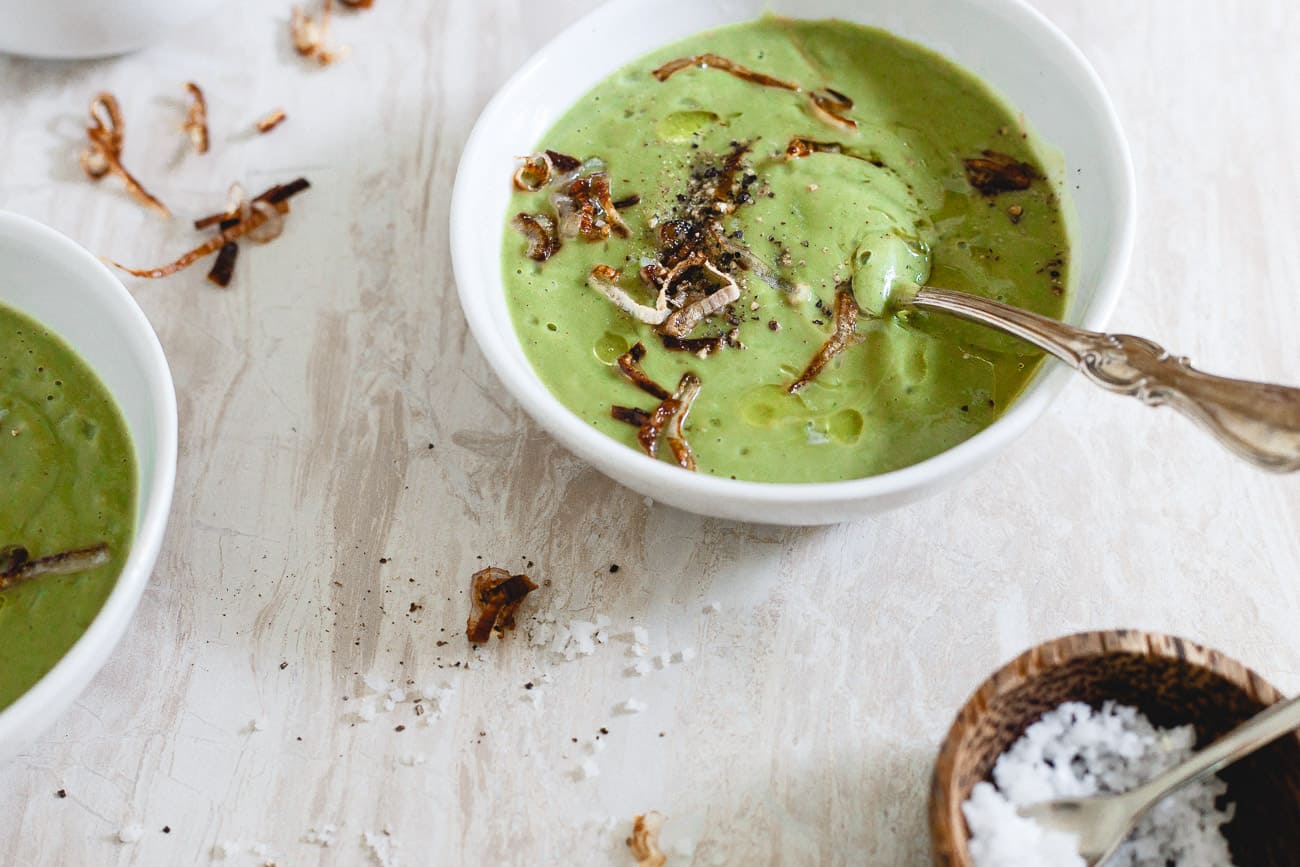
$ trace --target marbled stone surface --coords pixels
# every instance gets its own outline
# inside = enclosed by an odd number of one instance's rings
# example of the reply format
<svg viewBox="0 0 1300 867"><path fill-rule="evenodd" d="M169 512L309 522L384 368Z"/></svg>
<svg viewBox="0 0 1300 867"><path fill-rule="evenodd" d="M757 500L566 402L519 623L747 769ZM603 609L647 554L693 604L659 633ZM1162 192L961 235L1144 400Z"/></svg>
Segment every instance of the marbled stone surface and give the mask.
<svg viewBox="0 0 1300 867"><path fill-rule="evenodd" d="M1176 632L1242 659L1287 692L1300 688L1300 482L1243 466L1182 419L1073 382L1053 410L1006 455L936 498L874 520L823 529L787 530L736 525L646 504L556 446L503 393L468 334L454 297L446 211L460 148L480 107L522 60L595 3L451 2L378 2L370 12L339 15L334 31L354 52L338 66L318 70L291 54L286 35L289 4L241 2L140 55L73 65L0 58L0 205L49 223L97 253L144 266L184 249L194 236L183 220L164 223L126 198L114 180L91 186L76 166L86 102L100 88L117 92L127 117L126 164L181 215L212 211L235 178L252 191L303 174L313 182L273 247L246 245L230 290L210 288L200 268L164 282L127 281L159 333L176 377L181 417L180 469L171 525L154 580L122 645L72 712L0 771L0 861L8 865L366 864L365 831L396 847L402 864L630 864L622 841L636 812L662 810L672 864L925 864L925 796L935 750L959 704L996 665L1035 642L1080 629L1128 626ZM1141 207L1137 252L1113 327L1150 336L1215 372L1299 382L1300 175L1299 12L1284 0L1035 1L1089 56L1112 94L1135 155ZM464 671L468 575L487 562L523 567L548 585L526 603L525 627ZM538 614L560 620L610 618L608 645L558 666L527 640ZM360 722L364 675L450 687L418 717L409 698ZM181 83L193 79L208 90L214 152L183 155ZM645 626L651 655L693 647L696 658L630 677L625 630ZM255 118L282 105L290 120L265 138L248 132ZM338 826L332 847L304 840L327 825ZM118 843L119 828L142 825L139 843ZM616 709L630 697L648 705L636 715Z"/></svg>

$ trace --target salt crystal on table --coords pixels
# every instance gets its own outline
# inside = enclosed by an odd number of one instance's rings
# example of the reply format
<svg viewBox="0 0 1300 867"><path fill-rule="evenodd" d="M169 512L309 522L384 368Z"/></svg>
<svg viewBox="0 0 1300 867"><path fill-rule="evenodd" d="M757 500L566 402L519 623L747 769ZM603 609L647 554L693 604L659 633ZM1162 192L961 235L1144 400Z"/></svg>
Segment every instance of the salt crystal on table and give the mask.
<svg viewBox="0 0 1300 867"><path fill-rule="evenodd" d="M126 844L133 844L138 842L143 837L144 831L143 827L138 824L130 824L123 827L119 830L117 835L119 842Z"/></svg>
<svg viewBox="0 0 1300 867"><path fill-rule="evenodd" d="M649 707L646 703L635 698L629 698L618 706L618 710L625 713L634 714L642 712Z"/></svg>

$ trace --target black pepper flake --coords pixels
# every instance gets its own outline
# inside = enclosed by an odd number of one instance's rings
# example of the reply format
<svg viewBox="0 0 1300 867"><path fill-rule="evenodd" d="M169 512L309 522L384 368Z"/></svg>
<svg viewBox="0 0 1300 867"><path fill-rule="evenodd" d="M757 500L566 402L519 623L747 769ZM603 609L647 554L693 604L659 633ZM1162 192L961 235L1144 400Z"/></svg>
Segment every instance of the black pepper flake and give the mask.
<svg viewBox="0 0 1300 867"><path fill-rule="evenodd" d="M605 727L601 727L598 732L603 735L607 735L609 734L609 730Z"/></svg>
<svg viewBox="0 0 1300 867"><path fill-rule="evenodd" d="M781 331L781 324L777 320L773 319L768 321L767 326L771 331L776 332Z"/></svg>
<svg viewBox="0 0 1300 867"><path fill-rule="evenodd" d="M620 567L618 564L611 564L609 568L610 574L619 572Z"/></svg>
<svg viewBox="0 0 1300 867"><path fill-rule="evenodd" d="M530 690L534 688L534 683L530 681L524 684L524 690Z"/></svg>
<svg viewBox="0 0 1300 867"><path fill-rule="evenodd" d="M57 798L63 799L67 797L67 793L65 789L59 789L55 794Z"/></svg>
<svg viewBox="0 0 1300 867"><path fill-rule="evenodd" d="M379 558L379 563L382 564L386 564L390 562L390 558L386 557L383 557Z"/></svg>
<svg viewBox="0 0 1300 867"><path fill-rule="evenodd" d="M169 834L171 833L171 829L169 825L166 825L161 829L163 834Z"/></svg>
<svg viewBox="0 0 1300 867"><path fill-rule="evenodd" d="M288 666L288 662L286 661L282 661L279 666L280 670L285 670Z"/></svg>
<svg viewBox="0 0 1300 867"><path fill-rule="evenodd" d="M960 411L963 412L969 412L969 405L964 405L960 406Z"/></svg>
<svg viewBox="0 0 1300 867"><path fill-rule="evenodd" d="M406 727L402 724L398 724L400 725L395 726L394 731L399 733L404 731Z"/></svg>

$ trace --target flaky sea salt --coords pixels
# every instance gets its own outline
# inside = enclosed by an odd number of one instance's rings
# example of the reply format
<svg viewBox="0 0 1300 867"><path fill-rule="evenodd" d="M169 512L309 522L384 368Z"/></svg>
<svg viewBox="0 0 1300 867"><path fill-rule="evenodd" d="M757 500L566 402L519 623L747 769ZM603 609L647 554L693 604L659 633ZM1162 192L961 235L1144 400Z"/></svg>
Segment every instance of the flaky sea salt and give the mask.
<svg viewBox="0 0 1300 867"><path fill-rule="evenodd" d="M1192 725L1165 730L1156 728L1134 708L1108 703L1098 711L1079 703L1067 703L1046 714L997 760L993 772L994 784L978 783L962 809L972 833L969 845L975 867L1083 867L1075 836L1047 830L1016 813L1017 806L1063 797L1078 797L1130 791L1191 755L1196 737ZM1218 809L1216 802L1228 789L1217 777L1183 788L1159 803L1138 825L1133 834L1107 863L1105 867L1141 867L1170 864L1180 867L1228 867L1232 862L1220 828L1232 819L1233 808Z"/></svg>
<svg viewBox="0 0 1300 867"><path fill-rule="evenodd" d="M397 842L391 836L392 832L387 824L382 834L364 831L362 835L362 844L370 856L373 863L379 867L399 867L399 861L397 853Z"/></svg>
<svg viewBox="0 0 1300 867"><path fill-rule="evenodd" d="M133 844L138 842L142 839L144 832L143 826L137 824L130 824L123 827L118 831L117 838L122 844Z"/></svg>
<svg viewBox="0 0 1300 867"><path fill-rule="evenodd" d="M646 703L635 698L629 698L618 706L617 710L624 713L631 714L636 714L644 711L649 707Z"/></svg>
<svg viewBox="0 0 1300 867"><path fill-rule="evenodd" d="M336 842L337 836L337 826L333 824L326 824L318 828L310 828L306 834L302 838L304 843L319 846L323 848L331 847Z"/></svg>

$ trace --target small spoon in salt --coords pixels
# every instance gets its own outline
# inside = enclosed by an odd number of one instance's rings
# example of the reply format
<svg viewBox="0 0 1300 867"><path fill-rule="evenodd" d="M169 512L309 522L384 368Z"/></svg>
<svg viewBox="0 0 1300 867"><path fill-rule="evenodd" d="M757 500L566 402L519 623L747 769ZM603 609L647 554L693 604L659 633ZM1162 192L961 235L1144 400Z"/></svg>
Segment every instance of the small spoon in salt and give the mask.
<svg viewBox="0 0 1300 867"><path fill-rule="evenodd" d="M1182 787L1204 778L1248 755L1300 726L1300 696L1273 705L1176 766L1164 772L1143 786L1123 794L1055 800L1019 807L1018 814L1036 822L1045 829L1073 834L1078 838L1077 851L1089 867L1100 865L1115 852L1140 819L1161 800Z"/></svg>

